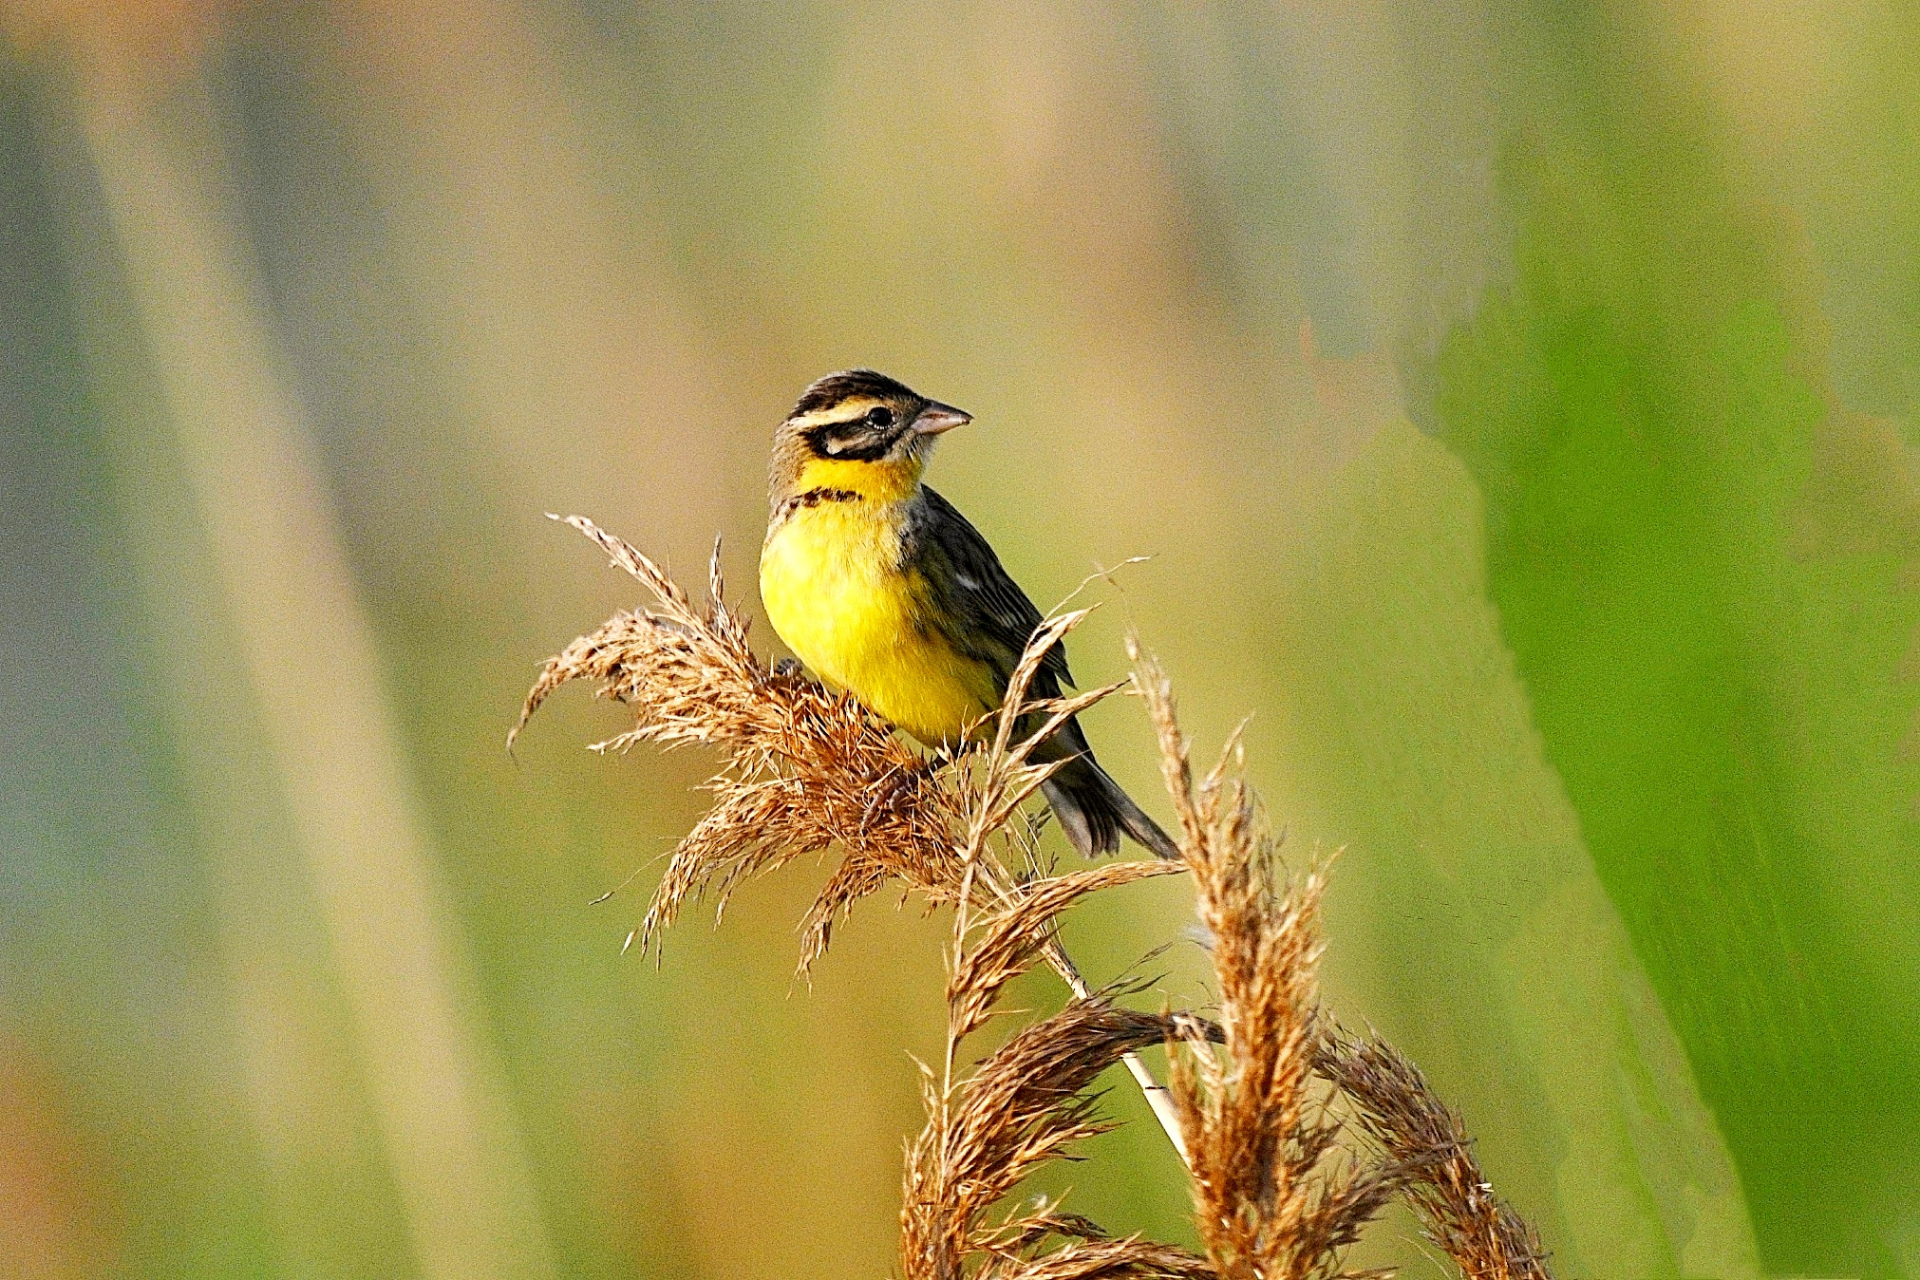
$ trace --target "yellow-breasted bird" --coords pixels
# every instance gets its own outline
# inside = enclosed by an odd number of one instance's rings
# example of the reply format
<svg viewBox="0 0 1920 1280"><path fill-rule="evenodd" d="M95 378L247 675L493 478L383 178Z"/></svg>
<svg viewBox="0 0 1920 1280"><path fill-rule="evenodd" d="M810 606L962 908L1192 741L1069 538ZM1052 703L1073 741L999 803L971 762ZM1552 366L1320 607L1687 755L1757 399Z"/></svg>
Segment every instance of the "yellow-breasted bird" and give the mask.
<svg viewBox="0 0 1920 1280"><path fill-rule="evenodd" d="M810 385L776 433L770 471L770 516L760 564L761 595L772 626L800 659L831 686L847 690L870 709L928 745L958 745L969 726L1000 706L1013 669L1042 618L980 533L921 477L937 435L971 420L965 412L926 398L874 370L858 369L831 374ZM1035 753L1038 760L1070 760L1044 784L1044 793L1069 839L1084 856L1114 852L1123 832L1162 858L1179 856L1173 841L1097 764L1078 722L1071 719ZM1071 679L1063 646L1054 646L1031 685L1033 696L1055 697Z"/></svg>

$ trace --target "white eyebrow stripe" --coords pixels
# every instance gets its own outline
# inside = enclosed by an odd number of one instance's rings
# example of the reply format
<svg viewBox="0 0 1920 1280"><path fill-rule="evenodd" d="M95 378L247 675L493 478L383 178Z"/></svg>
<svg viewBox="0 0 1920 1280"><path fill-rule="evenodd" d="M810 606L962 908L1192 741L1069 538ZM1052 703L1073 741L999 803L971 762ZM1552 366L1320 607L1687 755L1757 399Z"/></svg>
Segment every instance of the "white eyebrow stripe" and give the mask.
<svg viewBox="0 0 1920 1280"><path fill-rule="evenodd" d="M870 396L852 395L804 414L794 415L788 419L789 423L802 430L808 430L822 426L854 426L870 408L884 407L883 402Z"/></svg>

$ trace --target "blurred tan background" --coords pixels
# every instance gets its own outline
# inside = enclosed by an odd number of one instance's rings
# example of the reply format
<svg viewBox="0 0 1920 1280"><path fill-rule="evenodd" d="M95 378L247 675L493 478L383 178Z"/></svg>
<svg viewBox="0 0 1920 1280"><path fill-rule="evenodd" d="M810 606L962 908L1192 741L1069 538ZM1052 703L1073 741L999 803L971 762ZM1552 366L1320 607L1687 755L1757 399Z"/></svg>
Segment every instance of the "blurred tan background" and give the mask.
<svg viewBox="0 0 1920 1280"><path fill-rule="evenodd" d="M1344 849L1329 913L1332 1001L1411 1052L1465 1115L1496 1185L1540 1224L1562 1276L1920 1275L1920 871L1916 871L1914 399L1920 384L1920 27L1898 3L1116 3L1112 4L114 3L6 0L0 108L0 1276L879 1276L892 1266L901 1142L921 1124L914 1063L938 1043L941 923L881 900L862 909L808 985L793 981L794 924L822 872L801 866L674 930L659 964L619 950L673 841L699 811L702 758L587 754L622 718L576 691L544 710L509 761L501 742L538 662L636 594L549 511L585 513L698 582L713 537L750 608L770 431L811 378L869 364L976 415L942 444L929 478L980 525L1042 608L1131 555L1072 648L1083 683L1117 677L1128 625L1163 655L1204 752L1245 716L1252 771L1292 851ZM1124 1086L1108 1105L1126 1124L1056 1182L1105 1226L1191 1239L1178 1164ZM1098 979L1144 967L1170 1000L1206 1000L1180 884L1126 889L1073 922L1072 946ZM1136 796L1158 795L1144 717L1115 699L1089 725L1103 758ZM1440 1274L1409 1221L1396 1218L1359 1260Z"/></svg>

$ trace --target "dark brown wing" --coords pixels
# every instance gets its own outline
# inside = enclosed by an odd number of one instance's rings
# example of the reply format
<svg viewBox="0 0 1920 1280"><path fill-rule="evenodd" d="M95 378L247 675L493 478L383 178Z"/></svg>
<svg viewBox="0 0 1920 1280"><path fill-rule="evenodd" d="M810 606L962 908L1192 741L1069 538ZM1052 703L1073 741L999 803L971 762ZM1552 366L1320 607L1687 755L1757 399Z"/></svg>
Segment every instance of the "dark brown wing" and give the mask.
<svg viewBox="0 0 1920 1280"><path fill-rule="evenodd" d="M1003 688L1042 618L1040 611L1007 573L988 542L954 506L931 488L923 486L918 500L912 506L902 535L902 568L917 571L931 587L933 608L926 624L937 628L956 649L993 667ZM1064 644L1054 646L1044 658L1031 690L1031 696L1056 697L1062 684L1072 684Z"/></svg>
<svg viewBox="0 0 1920 1280"><path fill-rule="evenodd" d="M931 586L932 608L924 624L937 628L956 649L997 671L1002 690L1042 617L1039 611L1007 573L983 536L944 497L924 486L908 517L902 540L902 568L917 573ZM1070 719L1037 751L1036 760L1069 762L1043 784L1044 792L1070 841L1086 857L1115 852L1123 832L1162 858L1178 858L1179 849L1169 837L1098 765L1077 720ZM1064 647L1056 644L1046 655L1030 689L1034 697L1055 697L1071 679ZM1035 731L1037 724L1021 726L1022 733Z"/></svg>

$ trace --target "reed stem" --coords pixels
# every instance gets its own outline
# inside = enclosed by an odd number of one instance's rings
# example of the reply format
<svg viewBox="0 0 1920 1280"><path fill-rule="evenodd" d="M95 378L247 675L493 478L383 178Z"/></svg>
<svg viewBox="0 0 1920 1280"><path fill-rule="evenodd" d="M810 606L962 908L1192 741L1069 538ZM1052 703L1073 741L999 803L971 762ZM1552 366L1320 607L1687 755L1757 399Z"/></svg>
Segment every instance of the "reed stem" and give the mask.
<svg viewBox="0 0 1920 1280"><path fill-rule="evenodd" d="M1191 1171L1191 1162L1185 1141L1177 1105L1170 1089L1159 1082L1138 1052L1129 1051L1123 1057L1123 1062L1134 1079L1150 1109L1185 1166ZM1093 990L1056 937L1047 944L1044 955L1049 965L1066 983L1076 999L1088 999Z"/></svg>

